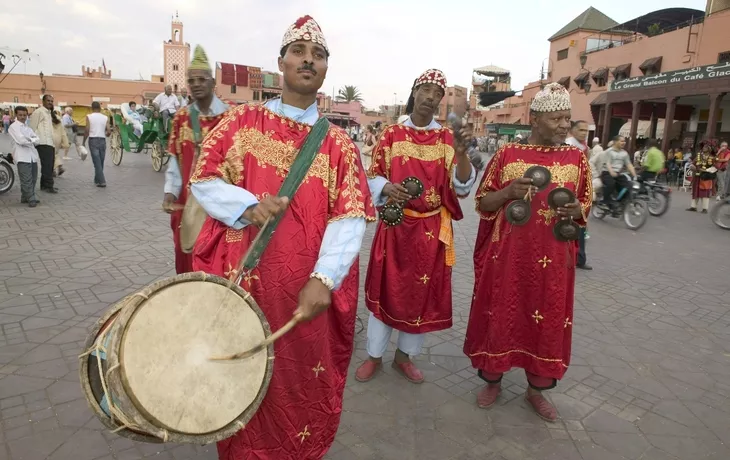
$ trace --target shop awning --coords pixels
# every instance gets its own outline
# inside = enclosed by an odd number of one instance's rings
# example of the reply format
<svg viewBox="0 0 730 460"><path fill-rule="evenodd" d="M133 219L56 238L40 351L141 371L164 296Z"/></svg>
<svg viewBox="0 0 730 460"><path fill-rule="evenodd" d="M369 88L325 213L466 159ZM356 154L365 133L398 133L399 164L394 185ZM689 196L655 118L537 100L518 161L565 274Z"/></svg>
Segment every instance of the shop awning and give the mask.
<svg viewBox="0 0 730 460"><path fill-rule="evenodd" d="M612 72L614 78L619 79L627 78L630 76L632 65L631 63L626 63L628 64L623 64L616 67Z"/></svg>
<svg viewBox="0 0 730 460"><path fill-rule="evenodd" d="M608 78L608 74L609 70L608 67L602 67L595 71L592 76L594 82L598 83L602 81L602 82L606 82Z"/></svg>
<svg viewBox="0 0 730 460"><path fill-rule="evenodd" d="M662 59L663 59L662 55L657 57L653 57L645 60L639 67L645 74L647 71L651 71L654 73L659 73L661 69Z"/></svg>
<svg viewBox="0 0 730 460"><path fill-rule="evenodd" d="M590 72L586 70L584 70L579 73L573 80L575 83L580 85L581 83L586 81L589 77L590 76Z"/></svg>
<svg viewBox="0 0 730 460"><path fill-rule="evenodd" d="M646 120L639 120L637 130L637 138L649 138L650 136L651 122ZM672 125L670 136L671 140L675 138L681 133L681 122L675 121ZM664 124L665 120L660 118L657 123L656 138L659 139L663 139ZM631 128L631 122L629 121L622 126L618 134L625 137L629 137Z"/></svg>

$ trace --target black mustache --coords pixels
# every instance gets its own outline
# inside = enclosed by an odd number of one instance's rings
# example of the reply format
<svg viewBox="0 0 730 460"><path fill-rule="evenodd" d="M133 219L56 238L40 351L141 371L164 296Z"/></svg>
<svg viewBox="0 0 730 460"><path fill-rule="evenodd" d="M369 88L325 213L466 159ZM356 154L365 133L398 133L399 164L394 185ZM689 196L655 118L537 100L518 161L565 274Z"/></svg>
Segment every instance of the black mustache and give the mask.
<svg viewBox="0 0 730 460"><path fill-rule="evenodd" d="M313 66L313 65L308 64L304 64L304 65L298 68L298 72L303 71L309 71L313 73L316 76L317 73Z"/></svg>

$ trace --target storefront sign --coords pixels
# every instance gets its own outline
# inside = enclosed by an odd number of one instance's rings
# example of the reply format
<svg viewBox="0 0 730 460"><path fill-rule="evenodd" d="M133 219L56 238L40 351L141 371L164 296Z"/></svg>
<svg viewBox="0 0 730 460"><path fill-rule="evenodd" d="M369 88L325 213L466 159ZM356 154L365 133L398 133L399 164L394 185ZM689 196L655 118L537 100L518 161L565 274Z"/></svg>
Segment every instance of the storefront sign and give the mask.
<svg viewBox="0 0 730 460"><path fill-rule="evenodd" d="M650 76L635 77L611 82L610 87L610 91L617 91L635 89L643 89L671 84L675 84L696 81L711 80L721 78L730 78L730 61L722 64L710 65L675 71L665 72Z"/></svg>

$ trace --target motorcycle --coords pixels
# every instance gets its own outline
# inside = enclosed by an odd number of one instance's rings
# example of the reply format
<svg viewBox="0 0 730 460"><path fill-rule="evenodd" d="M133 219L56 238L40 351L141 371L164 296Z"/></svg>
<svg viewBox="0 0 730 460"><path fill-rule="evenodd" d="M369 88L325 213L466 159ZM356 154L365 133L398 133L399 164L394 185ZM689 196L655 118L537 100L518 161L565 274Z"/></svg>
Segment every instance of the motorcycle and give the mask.
<svg viewBox="0 0 730 460"><path fill-rule="evenodd" d="M12 165L14 161L11 153L0 153L0 195L10 190L13 186L15 179L15 173L13 169Z"/></svg>
<svg viewBox="0 0 730 460"><path fill-rule="evenodd" d="M653 216L659 217L665 214L669 208L671 200L671 188L665 185L660 184L654 181L646 181L639 179L640 188L638 194L639 197L648 201L648 207L649 213Z"/></svg>
<svg viewBox="0 0 730 460"><path fill-rule="evenodd" d="M719 227L726 230L730 230L730 197L726 197L715 205L710 212L710 216L713 222Z"/></svg>
<svg viewBox="0 0 730 460"><path fill-rule="evenodd" d="M603 188L596 191L596 199L592 207L591 214L594 218L601 220L608 216L615 218L623 218L624 222L628 228L635 231L641 228L647 221L649 214L649 201L648 196L640 197L639 193L641 189L641 185L638 181L634 181L627 173L622 174L627 178L628 187L617 191L612 197L614 204L613 206L606 205L602 202L603 194Z"/></svg>

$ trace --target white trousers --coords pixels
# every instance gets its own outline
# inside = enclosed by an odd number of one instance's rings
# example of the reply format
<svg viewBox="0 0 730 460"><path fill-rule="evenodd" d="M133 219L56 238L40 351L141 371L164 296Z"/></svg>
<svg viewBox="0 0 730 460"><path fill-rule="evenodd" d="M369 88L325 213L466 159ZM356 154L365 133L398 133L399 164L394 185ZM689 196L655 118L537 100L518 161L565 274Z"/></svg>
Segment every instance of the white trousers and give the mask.
<svg viewBox="0 0 730 460"><path fill-rule="evenodd" d="M710 199L708 198L702 198L701 201L702 206L702 210L708 210L709 208ZM691 201L691 208L697 208L697 201L699 200L693 199Z"/></svg>
<svg viewBox="0 0 730 460"><path fill-rule="evenodd" d="M370 357L375 358L382 358L388 346L393 328L385 324L374 316L371 311L368 322L367 339L367 351ZM422 348L425 338L425 334L410 334L399 330L397 343L398 349L410 356L415 356L421 353Z"/></svg>

